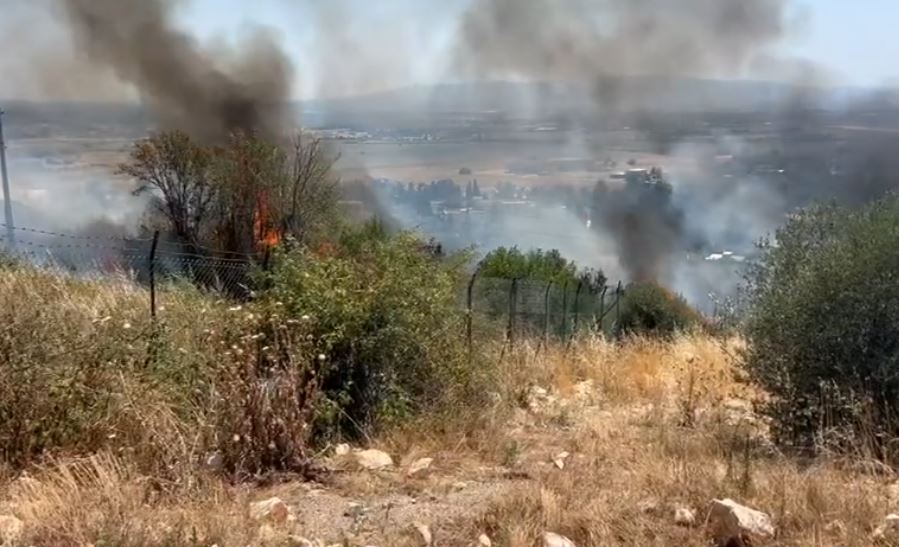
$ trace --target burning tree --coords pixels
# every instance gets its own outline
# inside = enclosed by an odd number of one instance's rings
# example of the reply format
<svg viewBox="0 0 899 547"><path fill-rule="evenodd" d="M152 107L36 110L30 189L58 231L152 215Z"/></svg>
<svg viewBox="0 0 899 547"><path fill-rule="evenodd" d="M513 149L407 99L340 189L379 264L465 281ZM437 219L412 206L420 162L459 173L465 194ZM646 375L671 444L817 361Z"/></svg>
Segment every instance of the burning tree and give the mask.
<svg viewBox="0 0 899 547"><path fill-rule="evenodd" d="M335 218L337 181L332 170L336 157L327 153L320 140L297 135L288 146L273 142L249 133L235 132L221 145L200 145L181 131L159 133L135 144L129 161L120 166L120 171L138 181L136 193L152 193L154 209L162 215L172 234L191 249L203 245L230 252L252 255L278 244L287 236L303 245L316 236L319 229Z"/></svg>

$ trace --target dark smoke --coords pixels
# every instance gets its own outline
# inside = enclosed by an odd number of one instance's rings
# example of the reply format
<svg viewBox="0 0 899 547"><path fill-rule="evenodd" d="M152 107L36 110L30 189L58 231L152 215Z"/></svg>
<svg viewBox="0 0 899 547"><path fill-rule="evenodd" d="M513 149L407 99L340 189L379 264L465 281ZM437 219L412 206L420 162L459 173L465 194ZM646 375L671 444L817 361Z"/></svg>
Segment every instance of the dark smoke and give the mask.
<svg viewBox="0 0 899 547"><path fill-rule="evenodd" d="M587 86L592 90L598 107L604 110L643 106L666 90L654 80L647 86L623 86L621 78L626 76L683 77L742 76L765 49L784 35L787 26L784 0L476 0L463 19L457 57L460 67L481 76L520 75L543 81L558 81Z"/></svg>
<svg viewBox="0 0 899 547"><path fill-rule="evenodd" d="M136 87L142 100L163 126L179 128L201 139L216 140L234 130L256 131L272 135L277 134L290 89L293 71L291 63L266 30L256 29L240 47L240 54L213 52L203 48L193 37L175 28L171 16L172 1L167 0L62 0L62 6L73 31L76 45L94 64L112 69L118 78Z"/></svg>
<svg viewBox="0 0 899 547"><path fill-rule="evenodd" d="M662 115L664 101L685 78L746 77L764 59L771 59L767 50L786 34L791 24L787 16L787 0L476 0L461 22L456 64L462 71L480 78L522 77L530 80L561 82L592 98L589 117L595 122L625 113L631 116L632 125L657 153L670 153L680 138L677 121ZM671 255L685 238L682 214L669 197L630 185L622 190L598 188L601 216L593 225L609 233L616 242L621 264L632 279L660 279ZM564 117L584 119L583 113L561 113ZM602 154L600 142L593 153Z"/></svg>

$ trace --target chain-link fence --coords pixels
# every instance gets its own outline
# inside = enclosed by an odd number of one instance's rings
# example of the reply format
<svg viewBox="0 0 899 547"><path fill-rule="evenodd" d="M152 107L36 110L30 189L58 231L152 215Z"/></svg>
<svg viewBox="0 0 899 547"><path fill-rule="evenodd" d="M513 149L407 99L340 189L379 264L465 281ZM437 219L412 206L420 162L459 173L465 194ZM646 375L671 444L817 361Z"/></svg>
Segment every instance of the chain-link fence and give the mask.
<svg viewBox="0 0 899 547"><path fill-rule="evenodd" d="M570 282L564 283L523 278L515 279L487 277L481 276L476 272L471 277L468 284L464 306L467 313L467 337L469 345L475 344L474 339L483 333L489 336L504 336L508 344L513 345L517 339L528 338L559 339L566 340L581 332L612 332L620 316L621 300L624 292L621 285L597 288L585 282Z"/></svg>
<svg viewBox="0 0 899 547"><path fill-rule="evenodd" d="M263 265L263 258L222 252L160 239L158 234L143 238L79 235L25 227L15 227L0 238L5 256L10 261L20 261L58 273L86 279L101 278L116 275L125 276L149 288L151 293L150 312L155 314L155 296L158 289L183 282L238 298L245 298L250 295L254 271Z"/></svg>
<svg viewBox="0 0 899 547"><path fill-rule="evenodd" d="M251 296L256 272L268 268L267 257L235 254L160 239L159 234L143 238L78 235L17 226L0 238L7 257L60 273L85 278L99 278L115 275L124 275L149 288L148 311L155 316L157 291L182 282L242 300ZM524 338L567 340L581 332L611 332L619 320L623 290L621 286L598 288L587 282L552 282L527 278L511 279L481 276L476 272L469 279L466 290L460 296L460 307L466 314L465 336L470 347L479 339L504 339L509 346Z"/></svg>

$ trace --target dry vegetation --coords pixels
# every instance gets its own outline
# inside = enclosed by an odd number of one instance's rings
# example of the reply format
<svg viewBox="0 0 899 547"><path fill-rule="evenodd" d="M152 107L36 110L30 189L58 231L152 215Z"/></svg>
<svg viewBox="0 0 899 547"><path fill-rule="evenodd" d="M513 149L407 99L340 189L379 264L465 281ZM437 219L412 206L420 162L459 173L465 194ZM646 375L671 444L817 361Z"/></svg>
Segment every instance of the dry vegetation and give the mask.
<svg viewBox="0 0 899 547"><path fill-rule="evenodd" d="M0 514L13 515L25 523L20 545L53 546L301 545L299 536L350 545L421 545L414 523L428 524L438 546L468 546L484 533L497 545L516 547L539 545L545 530L563 534L579 545L709 545L703 521L711 499L728 497L769 513L779 531L770 544L787 546L870 546L872 529L899 503L891 474L879 467L851 465L835 456L804 463L781 454L766 440L766 423L753 412L750 403L763 395L743 380L739 368L740 340L723 341L703 335L682 335L668 341L637 338L616 342L589 336L566 346L519 345L515 350L488 349L482 358L497 380L488 397L493 406L459 407L381 432L368 443L394 455L396 467L376 472L358 469L351 456L336 456L332 446L319 446L316 465L329 470L310 483L289 474L237 482L233 474L216 473L206 458L223 411L207 395L181 401L188 378L169 378L170 370L147 370L151 352L170 351L198 371L233 358L241 348L225 344L229 329L239 331L247 311L189 290L165 291L161 318L173 347L147 345L146 295L127 281L97 283L14 269L0 271L0 305L6 363L38 373L4 370L0 382L6 415L0 429L7 463L0 500ZM282 524L262 524L249 516L249 503L277 495L287 502L294 516ZM410 477L407 467L421 456L435 458L430 471ZM45 409L61 399L42 395L54 390L69 393L70 408ZM678 507L697 512L693 525L676 524L674 514ZM45 439L60 451L23 445L24 439Z"/></svg>

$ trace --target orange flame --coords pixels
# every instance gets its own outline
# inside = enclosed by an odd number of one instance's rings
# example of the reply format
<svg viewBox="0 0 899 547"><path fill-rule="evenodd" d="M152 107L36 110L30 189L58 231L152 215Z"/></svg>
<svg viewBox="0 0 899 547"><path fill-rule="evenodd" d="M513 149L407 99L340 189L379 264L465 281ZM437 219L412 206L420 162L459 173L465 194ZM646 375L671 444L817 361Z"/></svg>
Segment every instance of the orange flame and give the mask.
<svg viewBox="0 0 899 547"><path fill-rule="evenodd" d="M257 246L264 250L272 248L280 244L282 239L282 235L280 230L273 226L270 210L268 206L266 197L263 195L259 197L254 215L254 235Z"/></svg>

